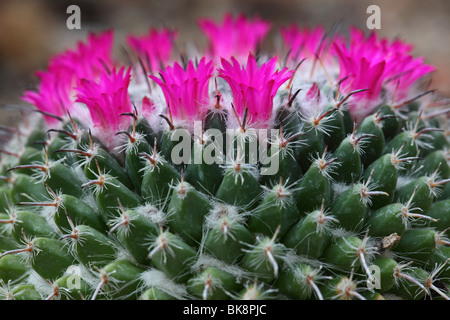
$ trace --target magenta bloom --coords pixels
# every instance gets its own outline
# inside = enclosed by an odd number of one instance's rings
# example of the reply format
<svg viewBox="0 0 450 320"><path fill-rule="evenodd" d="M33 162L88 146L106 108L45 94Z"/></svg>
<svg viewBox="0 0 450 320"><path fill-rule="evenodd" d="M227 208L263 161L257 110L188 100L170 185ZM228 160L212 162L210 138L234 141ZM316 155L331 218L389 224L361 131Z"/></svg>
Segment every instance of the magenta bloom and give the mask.
<svg viewBox="0 0 450 320"><path fill-rule="evenodd" d="M221 57L228 59L233 55L239 62L244 62L250 52L255 53L258 46L266 36L271 27L269 23L256 16L251 19L242 14L233 19L233 15L229 13L224 16L222 23L218 24L212 20L208 19L200 19L198 22L199 27L206 36L209 42L208 55L217 62Z"/></svg>
<svg viewBox="0 0 450 320"><path fill-rule="evenodd" d="M145 97L142 98L142 110L144 117L150 117L155 115L156 109L154 102L149 98L145 96Z"/></svg>
<svg viewBox="0 0 450 320"><path fill-rule="evenodd" d="M385 86L390 92L392 96L394 96L395 103L411 98L410 92L419 79L436 70L434 67L424 63L423 57L415 58L411 55L405 55L400 57L393 65L385 81Z"/></svg>
<svg viewBox="0 0 450 320"><path fill-rule="evenodd" d="M268 121L272 116L273 100L280 86L292 76L293 70L289 70L285 68L281 70L276 70L277 57L273 58L259 67L254 56L249 53L246 67L240 65L238 61L233 57L231 57L231 63L227 60L222 58L222 69L219 69L219 76L226 80L230 87L232 92L235 108L239 116L242 117L246 108L248 109L248 117L249 123L259 123L262 125Z"/></svg>
<svg viewBox="0 0 450 320"><path fill-rule="evenodd" d="M358 101L363 99L363 98L375 101L379 98L384 78L384 74L386 61L376 59L372 56L368 56L364 55L363 51L353 50L348 50L340 46L336 46L340 68L340 80L346 78L342 83L340 91L346 94L350 93L352 91L362 89L367 89L369 90L355 95Z"/></svg>
<svg viewBox="0 0 450 320"><path fill-rule="evenodd" d="M109 142L108 138L112 139L117 131L127 129L130 120L129 117L119 116L123 113L130 112L133 110L128 92L128 87L130 83L131 75L130 76L131 67L126 70L122 67L117 72L115 68L109 72L106 71L102 72L98 81L84 79L80 79L79 85L76 89L78 93L77 97L77 101L85 104L89 110L94 127L98 129L98 133L101 134Z"/></svg>
<svg viewBox="0 0 450 320"><path fill-rule="evenodd" d="M177 32L166 28L159 31L155 28L150 28L148 34L140 37L130 36L127 37L127 43L133 50L145 65L148 71L155 72L164 66L167 65L172 57L173 43L177 36Z"/></svg>
<svg viewBox="0 0 450 320"><path fill-rule="evenodd" d="M410 97L411 91L416 83L424 76L434 71L434 67L424 63L424 57L414 57L411 52L414 47L399 40L395 40L390 43L387 39L377 39L376 33L372 33L369 38L372 39L373 45L378 47L377 49L384 58L386 62L385 79L383 85L389 92L395 102L400 102ZM358 34L356 29L353 33ZM359 33L361 38L361 30Z"/></svg>
<svg viewBox="0 0 450 320"><path fill-rule="evenodd" d="M78 79L97 79L104 70L113 68L114 64L112 56L112 50L114 33L111 29L100 34L89 33L87 42L78 42L77 48L73 50L68 50L53 58L50 63L50 68L54 66L61 67L71 71L73 74L72 82L75 86Z"/></svg>
<svg viewBox="0 0 450 320"><path fill-rule="evenodd" d="M209 81L213 74L214 68L212 61L207 62L203 57L195 68L192 61L189 61L185 71L176 61L173 66L168 66L165 70L160 72L161 78L154 76L150 76L161 88L167 103L168 112L172 120L181 122L186 121L201 120L205 113L210 101L209 93L208 89L209 85Z"/></svg>
<svg viewBox="0 0 450 320"><path fill-rule="evenodd" d="M102 71L113 66L113 60L111 55L113 39L113 31L107 31L97 35L90 32L87 42L79 42L76 49L66 51L53 57L50 61L47 70L43 71L39 71L35 74L40 79L40 83L38 91L26 91L22 99L27 102L34 105L39 110L43 112L61 117L65 115L67 111L71 112L75 101L75 93L74 88L80 79L89 79L94 80L98 78ZM48 124L54 124L55 119L47 116L45 118Z"/></svg>
<svg viewBox="0 0 450 320"><path fill-rule="evenodd" d="M350 29L351 37L351 46L356 50L364 51L367 56L371 56L373 60L380 61L386 61L384 85L388 84L389 82L398 83L398 94L407 94L412 85L420 78L434 70L433 66L425 65L422 57L414 58L411 54L412 46L399 40L395 40L390 43L387 38L378 39L377 34L373 31L366 39L364 33L356 28Z"/></svg>
<svg viewBox="0 0 450 320"><path fill-rule="evenodd" d="M390 43L385 39L378 39L376 33L371 33L367 38L362 31L355 28L350 29L350 42L348 47L341 42L335 42L334 47L339 61L340 69L339 79L348 78L342 82L341 89L343 93L348 93L354 90L363 89L368 89L370 90L353 95L349 110L356 115L364 116L372 111L379 101L382 88L387 89L396 100L403 99L407 97L411 88L417 81L417 80L435 69L430 66L423 64L423 59L419 58L413 58L410 52L412 47L398 40Z"/></svg>
<svg viewBox="0 0 450 320"><path fill-rule="evenodd" d="M313 29L305 28L300 29L298 25L292 24L288 27L280 27L280 33L285 45L290 51L289 57L295 61L298 62L304 58L310 59L315 57L317 53L321 59L328 49L328 44L325 35L324 27L319 26Z"/></svg>
<svg viewBox="0 0 450 320"><path fill-rule="evenodd" d="M386 62L385 58L375 45L373 38L361 39L359 34L353 28L352 37L349 47L340 42L334 44L340 68L339 80L344 79L340 86L340 92L345 95L355 90L364 89L368 89L367 91L361 92L354 95L349 102L349 108L352 115L358 117L362 117L370 113L376 106L379 102L383 82L386 76Z"/></svg>
<svg viewBox="0 0 450 320"><path fill-rule="evenodd" d="M56 118L45 115L46 114L62 117L66 114L66 108L69 110L73 103L70 98L70 94L72 89L72 83L71 79L72 75L66 68L52 67L45 71L40 71L36 72L36 76L40 79L39 90L37 91L26 91L22 97L22 100L35 106L40 111L44 113L44 117L48 125L52 125L57 122Z"/></svg>

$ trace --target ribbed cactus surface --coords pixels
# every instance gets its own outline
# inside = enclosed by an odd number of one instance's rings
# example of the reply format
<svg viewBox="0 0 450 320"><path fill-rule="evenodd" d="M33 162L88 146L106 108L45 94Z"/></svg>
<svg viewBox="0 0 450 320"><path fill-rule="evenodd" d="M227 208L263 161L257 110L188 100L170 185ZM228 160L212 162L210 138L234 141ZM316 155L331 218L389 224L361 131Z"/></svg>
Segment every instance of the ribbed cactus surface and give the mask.
<svg viewBox="0 0 450 320"><path fill-rule="evenodd" d="M178 51L174 47L179 31L153 28L144 36L129 36L120 57L113 56L113 30L89 35L88 39L52 58L46 70L38 71L39 86L22 97L31 107L22 107L23 123L2 130L11 137L2 150L0 194L0 298L5 299L325 299L449 299L450 273L450 183L447 99L426 86L433 68L411 54L411 46L399 40L390 41L354 28L347 33L289 26L276 31L283 45L272 52L262 52L259 46L272 26L261 18L226 15L221 23L204 18L197 23L210 42L206 49Z"/></svg>

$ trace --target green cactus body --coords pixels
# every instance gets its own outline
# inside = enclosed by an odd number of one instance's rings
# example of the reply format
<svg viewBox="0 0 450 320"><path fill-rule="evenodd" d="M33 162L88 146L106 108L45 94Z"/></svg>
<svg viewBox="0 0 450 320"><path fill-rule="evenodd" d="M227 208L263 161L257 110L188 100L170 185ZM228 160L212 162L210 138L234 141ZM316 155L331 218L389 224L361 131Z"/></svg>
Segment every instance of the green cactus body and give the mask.
<svg viewBox="0 0 450 320"><path fill-rule="evenodd" d="M92 34L84 45L52 59L48 70L39 73L40 83L35 92L27 90L21 98L39 112L24 113L24 121L0 130L10 138L0 149L0 298L21 300L60 299L168 300L173 299L279 299L316 300L385 299L397 296L406 299L449 299L450 255L450 180L448 118L448 100L421 90L419 79L432 71L430 66L411 58L406 45L363 35L363 31L354 29L347 37L317 30L300 34L283 44L287 47L271 56L250 47L252 38L262 41L251 20L240 18L238 31L229 23L219 26L210 21L198 26L216 31L204 57L189 49L182 55L174 54L172 31L167 30L155 41L157 33L127 43L140 64L124 65L112 56L110 48L113 32ZM368 291L373 269L379 273L379 286ZM234 43L245 32L246 44ZM167 47L170 54L160 51Z"/></svg>

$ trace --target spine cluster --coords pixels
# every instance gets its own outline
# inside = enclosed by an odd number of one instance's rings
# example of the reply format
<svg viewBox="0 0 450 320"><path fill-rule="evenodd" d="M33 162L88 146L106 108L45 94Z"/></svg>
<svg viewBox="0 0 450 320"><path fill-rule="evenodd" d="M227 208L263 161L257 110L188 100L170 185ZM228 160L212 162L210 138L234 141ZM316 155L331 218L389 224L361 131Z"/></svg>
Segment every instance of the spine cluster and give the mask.
<svg viewBox="0 0 450 320"><path fill-rule="evenodd" d="M271 54L259 50L272 24L257 17L226 15L220 24L205 18L197 23L209 41L207 48L181 54L173 46L179 34L176 30L151 28L146 36L128 36L123 62L112 56L114 31L89 35L87 41L50 59L47 70L36 73L40 81L37 90L24 92L23 99L33 108L22 107L24 121L15 128L0 128L10 135L10 142L3 147L0 174L0 298L7 299L384 299L449 299L450 255L450 179L447 99L423 84L434 68L411 55L411 46L399 40L392 41L352 28L347 38L335 30L302 29L294 25L278 29L284 47Z"/></svg>

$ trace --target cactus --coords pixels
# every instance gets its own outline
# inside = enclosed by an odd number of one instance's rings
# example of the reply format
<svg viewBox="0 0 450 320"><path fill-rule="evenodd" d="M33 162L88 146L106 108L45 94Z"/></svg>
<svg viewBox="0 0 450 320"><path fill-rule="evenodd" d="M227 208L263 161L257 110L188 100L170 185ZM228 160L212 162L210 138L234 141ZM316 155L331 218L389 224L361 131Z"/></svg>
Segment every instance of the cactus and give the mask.
<svg viewBox="0 0 450 320"><path fill-rule="evenodd" d="M24 121L14 129L5 129L11 140L2 149L0 192L0 298L5 299L321 299L449 299L450 249L450 182L448 124L446 98L422 87L420 82L435 69L410 54L411 46L399 40L391 42L352 27L348 37L321 29L301 29L294 25L278 30L284 45L272 56L257 49L272 26L261 18L226 15L222 23L203 18L198 24L210 43L206 50L179 56L173 44L178 31L152 28L147 35L127 37L126 64L112 56L113 30L89 35L87 40L51 59L47 69L36 74L41 82L36 91L26 91L22 97L35 113L22 106Z"/></svg>

